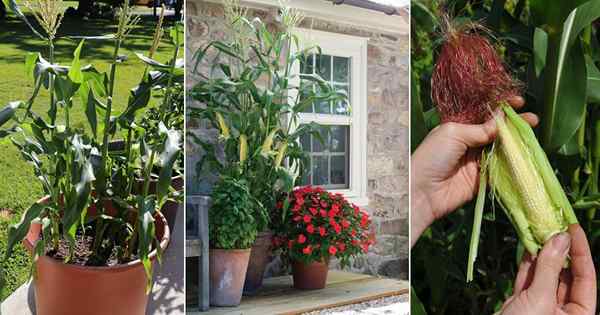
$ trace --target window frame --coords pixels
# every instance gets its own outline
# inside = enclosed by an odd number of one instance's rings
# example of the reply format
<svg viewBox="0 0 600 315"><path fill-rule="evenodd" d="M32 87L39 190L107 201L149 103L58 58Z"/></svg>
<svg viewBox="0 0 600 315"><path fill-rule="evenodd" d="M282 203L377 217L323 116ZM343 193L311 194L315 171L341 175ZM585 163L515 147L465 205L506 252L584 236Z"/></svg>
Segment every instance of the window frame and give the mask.
<svg viewBox="0 0 600 315"><path fill-rule="evenodd" d="M348 125L350 129L348 142L349 148L348 164L349 188L345 189L329 189L330 192L343 194L351 202L360 206L366 206L369 201L367 195L367 114L367 52L368 38L301 28L297 28L293 31L300 39L300 49L316 45L320 47L322 54L350 58L350 76L349 80L351 115L336 115L316 113L299 113L297 124L301 124L313 122L324 125ZM299 86L300 82L299 75L301 66L297 62L293 68L294 77L289 84L293 86ZM291 103L297 98L297 90L291 90L289 97ZM292 47L292 54L296 53L295 47Z"/></svg>

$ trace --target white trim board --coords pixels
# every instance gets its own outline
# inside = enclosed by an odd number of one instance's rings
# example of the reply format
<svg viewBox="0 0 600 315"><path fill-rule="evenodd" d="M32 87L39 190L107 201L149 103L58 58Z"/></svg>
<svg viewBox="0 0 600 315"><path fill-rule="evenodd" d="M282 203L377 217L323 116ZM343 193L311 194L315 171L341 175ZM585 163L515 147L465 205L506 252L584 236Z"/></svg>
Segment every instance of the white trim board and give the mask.
<svg viewBox="0 0 600 315"><path fill-rule="evenodd" d="M382 12L360 8L348 5L335 5L331 2L327 0L291 0L287 3L292 7L301 10L306 16L358 27L386 33L390 33L402 35L408 35L410 31L408 16L392 15L388 15ZM278 5L278 0L240 0L243 5L253 8L270 8ZM190 0L193 2L205 2L222 3L222 0Z"/></svg>

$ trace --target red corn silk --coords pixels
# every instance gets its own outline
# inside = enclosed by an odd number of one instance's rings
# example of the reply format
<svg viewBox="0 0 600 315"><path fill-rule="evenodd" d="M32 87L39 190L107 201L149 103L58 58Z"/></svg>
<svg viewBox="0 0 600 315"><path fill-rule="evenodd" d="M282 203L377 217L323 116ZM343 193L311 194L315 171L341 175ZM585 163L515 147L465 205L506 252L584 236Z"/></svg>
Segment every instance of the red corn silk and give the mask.
<svg viewBox="0 0 600 315"><path fill-rule="evenodd" d="M432 99L436 103L442 122L453 122L477 124L482 123L491 118L493 110L497 107L498 103L514 95L519 95L519 83L510 76L497 52L486 37L471 32L467 29L458 31L454 30L449 31L443 44L433 72L431 81Z"/></svg>

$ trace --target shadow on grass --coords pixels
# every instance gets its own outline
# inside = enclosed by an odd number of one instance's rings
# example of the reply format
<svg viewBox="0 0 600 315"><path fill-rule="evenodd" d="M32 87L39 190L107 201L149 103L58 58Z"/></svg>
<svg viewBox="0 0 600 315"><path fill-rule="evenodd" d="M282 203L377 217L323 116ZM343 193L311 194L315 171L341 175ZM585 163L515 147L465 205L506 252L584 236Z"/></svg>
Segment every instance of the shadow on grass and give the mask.
<svg viewBox="0 0 600 315"><path fill-rule="evenodd" d="M58 31L58 38L55 45L62 47L56 50L56 56L58 60L70 59L72 52L78 44L79 40L68 38L72 36L100 36L114 33L116 29L116 21L104 19L96 19L84 20L74 17L65 17ZM10 15L4 20L0 20L0 46L8 46L18 50L33 52L42 50L46 54L44 41L34 35L26 24L17 17ZM148 43L152 41L157 20L152 16L142 14L140 23L130 34L129 39L124 43L124 48L133 51L147 51ZM112 56L112 49L114 44L113 40L86 40L86 58L97 60L110 60ZM24 56L9 56L3 55L0 47L0 54L6 60L14 60L23 61ZM28 19L39 29L38 25L33 16L28 15ZM166 20L166 26L173 24L173 20Z"/></svg>

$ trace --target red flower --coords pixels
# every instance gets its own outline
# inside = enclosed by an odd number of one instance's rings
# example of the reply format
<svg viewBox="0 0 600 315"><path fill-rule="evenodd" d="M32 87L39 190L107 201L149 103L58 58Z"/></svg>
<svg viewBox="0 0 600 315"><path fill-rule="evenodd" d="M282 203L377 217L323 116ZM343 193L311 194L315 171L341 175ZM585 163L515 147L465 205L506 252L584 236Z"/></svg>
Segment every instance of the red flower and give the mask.
<svg viewBox="0 0 600 315"><path fill-rule="evenodd" d="M294 241L293 240L289 240L288 243L288 248L290 248L291 249L293 245Z"/></svg>
<svg viewBox="0 0 600 315"><path fill-rule="evenodd" d="M295 204L292 208L292 212L297 212L301 209L301 205L297 204Z"/></svg>
<svg viewBox="0 0 600 315"><path fill-rule="evenodd" d="M309 234L313 234L315 230L313 225L311 224L309 224L306 229L306 230Z"/></svg>
<svg viewBox="0 0 600 315"><path fill-rule="evenodd" d="M284 204L280 201L279 200L276 204L276 208L278 209L282 209L283 205Z"/></svg>
<svg viewBox="0 0 600 315"><path fill-rule="evenodd" d="M301 244L305 243L306 242L306 238L303 234L299 234L298 239L298 243Z"/></svg>
<svg viewBox="0 0 600 315"><path fill-rule="evenodd" d="M306 223L310 223L312 219L312 216L308 215L304 215L303 220Z"/></svg>
<svg viewBox="0 0 600 315"><path fill-rule="evenodd" d="M318 212L316 208L312 207L310 208L309 209L310 213L313 215L317 215Z"/></svg>
<svg viewBox="0 0 600 315"><path fill-rule="evenodd" d="M343 228L348 228L350 226L350 222L348 220L344 219L343 219L341 223L341 224Z"/></svg>
<svg viewBox="0 0 600 315"><path fill-rule="evenodd" d="M329 223L332 227L333 226L337 225L337 221L336 223L335 219L331 218L329 221Z"/></svg>
<svg viewBox="0 0 600 315"><path fill-rule="evenodd" d="M319 233L321 236L325 236L326 234L326 229L323 227L319 227Z"/></svg>
<svg viewBox="0 0 600 315"><path fill-rule="evenodd" d="M355 239L352 240L352 245L355 246L359 244L359 241Z"/></svg>
<svg viewBox="0 0 600 315"><path fill-rule="evenodd" d="M327 208L328 205L327 202L326 202L322 200L321 202L320 200L320 204L322 208Z"/></svg>
<svg viewBox="0 0 600 315"><path fill-rule="evenodd" d="M351 232L351 236L354 237L355 237L357 233L356 230L353 229Z"/></svg>
<svg viewBox="0 0 600 315"><path fill-rule="evenodd" d="M367 214L363 213L362 217L361 218L361 227L365 228L368 224L369 222L369 218Z"/></svg>
<svg viewBox="0 0 600 315"><path fill-rule="evenodd" d="M335 232L336 234L340 234L342 229L340 225L339 224L335 224L334 227Z"/></svg>
<svg viewBox="0 0 600 315"><path fill-rule="evenodd" d="M361 246L363 251L366 253L367 253L369 249L369 246L368 241L367 243L363 243Z"/></svg>
<svg viewBox="0 0 600 315"><path fill-rule="evenodd" d="M322 217L326 217L327 215L327 211L323 209L320 210L320 214Z"/></svg>
<svg viewBox="0 0 600 315"><path fill-rule="evenodd" d="M310 255L312 252L312 247L309 245L307 246L302 249L303 254L308 255Z"/></svg>
<svg viewBox="0 0 600 315"><path fill-rule="evenodd" d="M335 255L337 252L337 248L335 246L331 245L328 250L330 254L331 255Z"/></svg>
<svg viewBox="0 0 600 315"><path fill-rule="evenodd" d="M302 206L304 203L304 198L301 196L297 195L296 198L296 204L300 206Z"/></svg>
<svg viewBox="0 0 600 315"><path fill-rule="evenodd" d="M273 246L277 247L281 245L282 241L280 237L274 237L272 241Z"/></svg>
<svg viewBox="0 0 600 315"><path fill-rule="evenodd" d="M346 247L346 245L345 244L340 242L338 245L340 252L344 252Z"/></svg>
<svg viewBox="0 0 600 315"><path fill-rule="evenodd" d="M295 216L293 219L293 221L297 222L301 220L303 218L300 216Z"/></svg>

